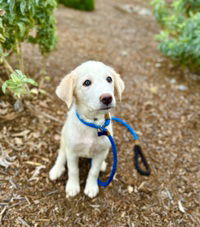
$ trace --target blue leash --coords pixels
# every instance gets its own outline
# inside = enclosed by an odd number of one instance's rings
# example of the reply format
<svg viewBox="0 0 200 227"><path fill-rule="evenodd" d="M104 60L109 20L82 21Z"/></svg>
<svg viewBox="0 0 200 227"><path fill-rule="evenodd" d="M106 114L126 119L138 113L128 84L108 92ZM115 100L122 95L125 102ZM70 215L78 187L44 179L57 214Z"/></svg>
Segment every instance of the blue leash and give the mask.
<svg viewBox="0 0 200 227"><path fill-rule="evenodd" d="M82 119L79 114L80 113L76 112L77 118L84 124L89 127L91 127L97 129L97 135L100 136L107 136L112 146L113 160L113 164L112 168L111 173L107 181L103 182L99 179L98 180L98 184L101 186L105 187L109 185L112 181L117 169L118 158L117 157L117 148L114 140L110 133L106 128L110 123L111 120L115 121L123 125L129 130L132 135L135 142L135 144L133 150L135 155L134 156L134 164L137 171L142 175L149 176L150 174L150 168L143 153L141 148L138 144L138 140L139 140L138 136L134 130L128 123L117 117L112 117L112 119L110 119L109 114L106 114L104 123L102 126L94 123L88 122ZM143 170L140 166L139 162L139 158L141 158L141 162L143 163L146 170Z"/></svg>

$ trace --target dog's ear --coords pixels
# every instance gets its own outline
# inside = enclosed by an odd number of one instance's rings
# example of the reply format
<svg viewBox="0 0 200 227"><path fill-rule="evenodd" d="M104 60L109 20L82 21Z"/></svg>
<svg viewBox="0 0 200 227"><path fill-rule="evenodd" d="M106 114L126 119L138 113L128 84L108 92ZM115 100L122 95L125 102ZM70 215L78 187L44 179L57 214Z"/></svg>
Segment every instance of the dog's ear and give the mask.
<svg viewBox="0 0 200 227"><path fill-rule="evenodd" d="M117 96L121 102L121 97L123 92L125 88L125 85L119 74L117 73L113 70L114 80L114 84L117 95Z"/></svg>
<svg viewBox="0 0 200 227"><path fill-rule="evenodd" d="M73 72L71 72L71 73L65 76L61 81L56 90L56 92L57 96L61 99L67 104L68 108L70 108L72 104L73 100L73 96L75 84L74 83L75 78Z"/></svg>

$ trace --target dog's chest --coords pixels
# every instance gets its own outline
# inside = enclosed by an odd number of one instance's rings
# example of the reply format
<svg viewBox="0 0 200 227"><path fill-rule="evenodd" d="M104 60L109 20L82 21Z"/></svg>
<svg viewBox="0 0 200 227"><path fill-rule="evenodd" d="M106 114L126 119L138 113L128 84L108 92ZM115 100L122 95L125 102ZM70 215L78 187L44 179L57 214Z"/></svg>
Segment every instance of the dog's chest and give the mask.
<svg viewBox="0 0 200 227"><path fill-rule="evenodd" d="M107 136L99 136L98 137L97 132L95 129L83 130L82 131L79 127L79 131L76 136L76 142L74 139L73 144L73 151L77 153L78 156L82 157L91 158L101 152L104 152L109 149L110 145L109 138L108 140Z"/></svg>
<svg viewBox="0 0 200 227"><path fill-rule="evenodd" d="M77 156L82 157L91 158L98 154L102 152L106 152L110 147L110 142L106 135L105 137L104 135L99 137L97 134L97 130L93 128L87 126L80 122L77 118L75 114L70 114L64 126L63 131L64 140L66 141L66 144L71 152L76 152ZM110 124L107 128L112 135L112 125ZM101 125L104 123L102 122L98 122L96 123Z"/></svg>
<svg viewBox="0 0 200 227"><path fill-rule="evenodd" d="M105 136L98 137L97 134L97 132L93 133L88 133L79 138L79 139L74 145L74 151L81 157L85 157L90 158L96 155L101 152L104 152L109 149L110 145L110 143L107 137Z"/></svg>

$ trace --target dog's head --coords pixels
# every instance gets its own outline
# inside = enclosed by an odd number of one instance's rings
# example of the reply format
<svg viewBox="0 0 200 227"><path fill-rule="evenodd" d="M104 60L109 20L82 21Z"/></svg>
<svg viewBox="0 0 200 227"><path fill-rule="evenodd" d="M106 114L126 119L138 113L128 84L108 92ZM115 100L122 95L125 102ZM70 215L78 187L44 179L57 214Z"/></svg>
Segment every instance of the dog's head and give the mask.
<svg viewBox="0 0 200 227"><path fill-rule="evenodd" d="M63 78L56 90L57 96L63 100L67 105L69 109L74 101L79 108L86 110L90 112L99 112L97 111L106 112L112 108L116 106L115 94L121 101L121 96L124 89L124 83L120 77L120 75L115 72L112 68L100 62L94 61L87 61L79 66L69 74Z"/></svg>

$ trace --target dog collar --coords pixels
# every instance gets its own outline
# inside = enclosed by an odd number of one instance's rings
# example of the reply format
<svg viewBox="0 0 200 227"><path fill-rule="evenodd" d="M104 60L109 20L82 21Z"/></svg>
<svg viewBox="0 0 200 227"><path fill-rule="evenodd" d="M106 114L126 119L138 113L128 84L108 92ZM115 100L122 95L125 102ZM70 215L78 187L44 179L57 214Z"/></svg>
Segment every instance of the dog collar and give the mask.
<svg viewBox="0 0 200 227"><path fill-rule="evenodd" d="M111 121L110 116L109 114L105 114L105 120L103 125L96 124L92 122L88 122L86 121L82 118L81 118L80 114L76 111L76 115L79 120L85 125L93 128L101 130L106 128L110 123Z"/></svg>

